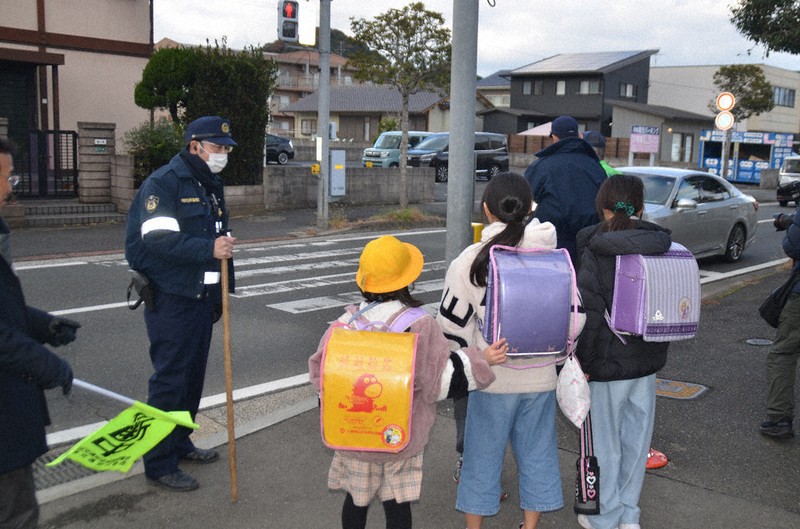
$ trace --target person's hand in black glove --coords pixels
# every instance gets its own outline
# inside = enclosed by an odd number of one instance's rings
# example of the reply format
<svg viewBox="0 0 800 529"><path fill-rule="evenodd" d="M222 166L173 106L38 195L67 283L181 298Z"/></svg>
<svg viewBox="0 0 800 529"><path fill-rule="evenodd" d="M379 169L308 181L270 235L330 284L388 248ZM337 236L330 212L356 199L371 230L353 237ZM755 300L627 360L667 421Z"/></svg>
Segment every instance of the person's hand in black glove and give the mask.
<svg viewBox="0 0 800 529"><path fill-rule="evenodd" d="M773 224L777 231L783 231L787 229L792 224L794 215L792 214L789 215L781 213L776 213L778 214L773 215Z"/></svg>
<svg viewBox="0 0 800 529"><path fill-rule="evenodd" d="M72 387L74 377L73 372L70 366L67 362L64 362L65 368L64 373L59 378L57 385L61 387L64 395L67 396L70 394Z"/></svg>
<svg viewBox="0 0 800 529"><path fill-rule="evenodd" d="M76 337L77 329L81 327L81 324L73 320L56 316L50 321L49 325L50 337L46 340L49 345L55 346L55 347L68 344L74 341Z"/></svg>
<svg viewBox="0 0 800 529"><path fill-rule="evenodd" d="M51 389L61 387L64 395L68 395L71 391L74 376L71 367L67 361L56 356L56 362L61 364L57 375L52 379L44 381L42 384L43 389Z"/></svg>

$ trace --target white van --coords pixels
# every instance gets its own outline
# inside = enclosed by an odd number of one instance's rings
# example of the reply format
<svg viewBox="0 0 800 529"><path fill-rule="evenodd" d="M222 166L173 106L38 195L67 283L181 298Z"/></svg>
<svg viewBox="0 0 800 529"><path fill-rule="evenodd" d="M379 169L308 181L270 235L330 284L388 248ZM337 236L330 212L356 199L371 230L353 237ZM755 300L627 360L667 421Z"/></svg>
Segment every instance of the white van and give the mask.
<svg viewBox="0 0 800 529"><path fill-rule="evenodd" d="M777 192L777 199L780 206L783 207L787 206L790 201L794 201L796 206L800 204L800 156L796 155L785 157L779 172L779 178Z"/></svg>
<svg viewBox="0 0 800 529"><path fill-rule="evenodd" d="M779 185L783 185L800 180L800 156L789 156L784 159L779 174Z"/></svg>

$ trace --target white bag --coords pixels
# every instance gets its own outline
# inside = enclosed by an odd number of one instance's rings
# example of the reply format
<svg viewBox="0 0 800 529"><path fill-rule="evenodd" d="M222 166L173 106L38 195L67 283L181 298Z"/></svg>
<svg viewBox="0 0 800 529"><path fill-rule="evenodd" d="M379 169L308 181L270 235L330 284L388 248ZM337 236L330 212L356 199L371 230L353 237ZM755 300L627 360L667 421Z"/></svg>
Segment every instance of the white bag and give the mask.
<svg viewBox="0 0 800 529"><path fill-rule="evenodd" d="M556 391L557 401L562 412L576 427L580 427L590 410L590 390L588 382L579 362L574 354L570 354L565 361L558 377Z"/></svg>

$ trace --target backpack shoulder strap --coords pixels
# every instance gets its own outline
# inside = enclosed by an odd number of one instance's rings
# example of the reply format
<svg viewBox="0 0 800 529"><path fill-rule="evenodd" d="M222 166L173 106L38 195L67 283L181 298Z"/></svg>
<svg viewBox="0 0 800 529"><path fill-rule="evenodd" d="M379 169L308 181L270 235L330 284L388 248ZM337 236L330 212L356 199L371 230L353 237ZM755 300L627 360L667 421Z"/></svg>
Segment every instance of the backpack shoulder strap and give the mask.
<svg viewBox="0 0 800 529"><path fill-rule="evenodd" d="M388 329L391 332L403 332L411 326L415 322L428 314L426 310L420 307L410 307L398 313L392 318L390 318Z"/></svg>

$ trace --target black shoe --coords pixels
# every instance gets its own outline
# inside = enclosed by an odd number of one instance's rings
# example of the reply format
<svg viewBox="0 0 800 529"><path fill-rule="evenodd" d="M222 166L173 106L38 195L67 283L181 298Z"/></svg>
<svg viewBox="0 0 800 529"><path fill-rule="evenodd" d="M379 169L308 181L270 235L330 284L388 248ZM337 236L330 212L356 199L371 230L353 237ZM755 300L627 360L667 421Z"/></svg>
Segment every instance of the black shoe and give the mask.
<svg viewBox="0 0 800 529"><path fill-rule="evenodd" d="M154 485L159 486L172 491L184 492L196 490L199 486L199 483L190 475L180 470L179 470L156 479L147 478L149 482Z"/></svg>
<svg viewBox="0 0 800 529"><path fill-rule="evenodd" d="M794 432L792 426L793 419L790 417L783 417L775 421L771 419L760 423L759 430L762 434L777 438L790 438L794 436Z"/></svg>
<svg viewBox="0 0 800 529"><path fill-rule="evenodd" d="M180 457L181 460L203 464L207 464L216 461L219 457L218 450L210 449L195 448L190 452Z"/></svg>

